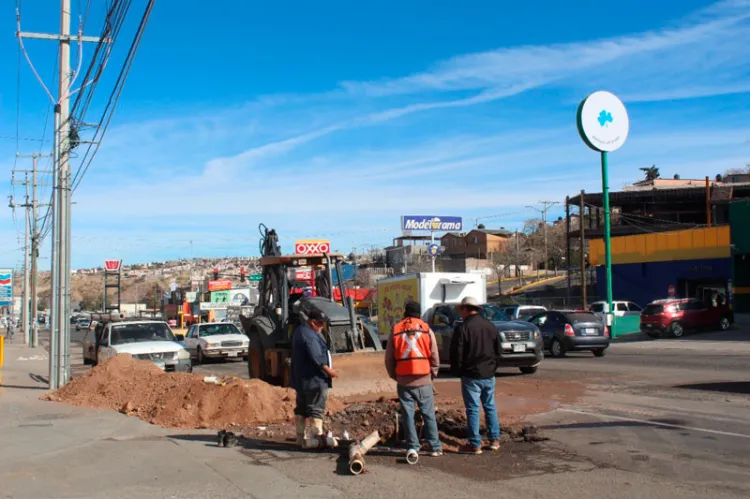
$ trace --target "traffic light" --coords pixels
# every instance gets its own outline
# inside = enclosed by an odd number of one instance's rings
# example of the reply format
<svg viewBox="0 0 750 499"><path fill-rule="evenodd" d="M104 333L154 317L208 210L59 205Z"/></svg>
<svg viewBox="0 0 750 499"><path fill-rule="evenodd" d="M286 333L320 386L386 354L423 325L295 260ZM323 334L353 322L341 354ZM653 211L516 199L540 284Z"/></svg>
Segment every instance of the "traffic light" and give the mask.
<svg viewBox="0 0 750 499"><path fill-rule="evenodd" d="M244 267L241 267L240 270L240 282L244 283L246 278L246 272Z"/></svg>
<svg viewBox="0 0 750 499"><path fill-rule="evenodd" d="M219 278L219 269L217 268L215 268L213 272L213 278L214 280L218 280Z"/></svg>

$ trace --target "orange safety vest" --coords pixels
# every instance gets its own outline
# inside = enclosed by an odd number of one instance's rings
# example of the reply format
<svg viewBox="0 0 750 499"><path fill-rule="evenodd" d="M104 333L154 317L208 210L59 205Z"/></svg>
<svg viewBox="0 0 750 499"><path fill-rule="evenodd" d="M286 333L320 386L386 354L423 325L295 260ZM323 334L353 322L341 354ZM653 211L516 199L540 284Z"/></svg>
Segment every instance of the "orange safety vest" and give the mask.
<svg viewBox="0 0 750 499"><path fill-rule="evenodd" d="M429 332L429 327L422 319L407 317L394 326L393 335L393 343L396 365L396 374L400 376L419 375L425 375L430 374L431 340Z"/></svg>

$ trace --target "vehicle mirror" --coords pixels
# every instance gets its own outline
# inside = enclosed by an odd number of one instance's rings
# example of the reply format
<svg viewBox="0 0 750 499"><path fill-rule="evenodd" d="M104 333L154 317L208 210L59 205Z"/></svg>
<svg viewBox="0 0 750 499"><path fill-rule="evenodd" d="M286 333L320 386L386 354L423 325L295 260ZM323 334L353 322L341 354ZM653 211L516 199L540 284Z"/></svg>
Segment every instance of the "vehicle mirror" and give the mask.
<svg viewBox="0 0 750 499"><path fill-rule="evenodd" d="M182 334L176 334L175 337L177 341L183 341L185 340L185 336Z"/></svg>

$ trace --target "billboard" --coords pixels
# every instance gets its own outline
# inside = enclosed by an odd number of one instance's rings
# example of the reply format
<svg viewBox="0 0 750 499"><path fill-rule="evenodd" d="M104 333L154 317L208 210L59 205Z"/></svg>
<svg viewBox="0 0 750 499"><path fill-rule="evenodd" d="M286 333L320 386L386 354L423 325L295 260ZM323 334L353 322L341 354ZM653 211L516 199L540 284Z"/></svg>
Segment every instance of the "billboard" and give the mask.
<svg viewBox="0 0 750 499"><path fill-rule="evenodd" d="M229 303L230 299L230 295L231 291L225 290L220 291L216 291L212 292L210 298L211 303Z"/></svg>
<svg viewBox="0 0 750 499"><path fill-rule="evenodd" d="M249 288L239 288L229 291L229 296L230 304L235 305L252 304L257 303L257 291Z"/></svg>
<svg viewBox="0 0 750 499"><path fill-rule="evenodd" d="M0 270L0 306L12 306L13 302L13 270L11 269L5 268Z"/></svg>
<svg viewBox="0 0 750 499"><path fill-rule="evenodd" d="M311 254L330 253L330 242L327 240L298 240L295 244L295 254Z"/></svg>
<svg viewBox="0 0 750 499"><path fill-rule="evenodd" d="M208 290L213 291L230 290L232 287L232 281L227 279L222 280L208 281Z"/></svg>
<svg viewBox="0 0 750 499"><path fill-rule="evenodd" d="M117 260L112 259L108 260L105 260L104 265L105 272L110 273L119 273L121 268L121 264L122 260Z"/></svg>
<svg viewBox="0 0 750 499"><path fill-rule="evenodd" d="M444 232L455 231L460 231L463 229L462 218L454 216L434 216L412 215L410 216L402 216L402 231L409 231Z"/></svg>

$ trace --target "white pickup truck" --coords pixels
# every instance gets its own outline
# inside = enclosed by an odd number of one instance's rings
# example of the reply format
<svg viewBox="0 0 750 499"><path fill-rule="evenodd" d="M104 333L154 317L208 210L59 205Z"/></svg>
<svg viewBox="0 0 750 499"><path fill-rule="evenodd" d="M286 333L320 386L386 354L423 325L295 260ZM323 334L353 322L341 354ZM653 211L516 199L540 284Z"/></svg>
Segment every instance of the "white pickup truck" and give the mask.
<svg viewBox="0 0 750 499"><path fill-rule="evenodd" d="M129 321L124 320L102 323L98 323L94 329L89 329L82 343L83 349L83 359L85 364L95 364L122 353L129 354L135 358L142 360L148 360L153 362L162 369L169 372L192 372L192 366L189 352L178 342L183 337L175 337L166 322L149 320Z"/></svg>

